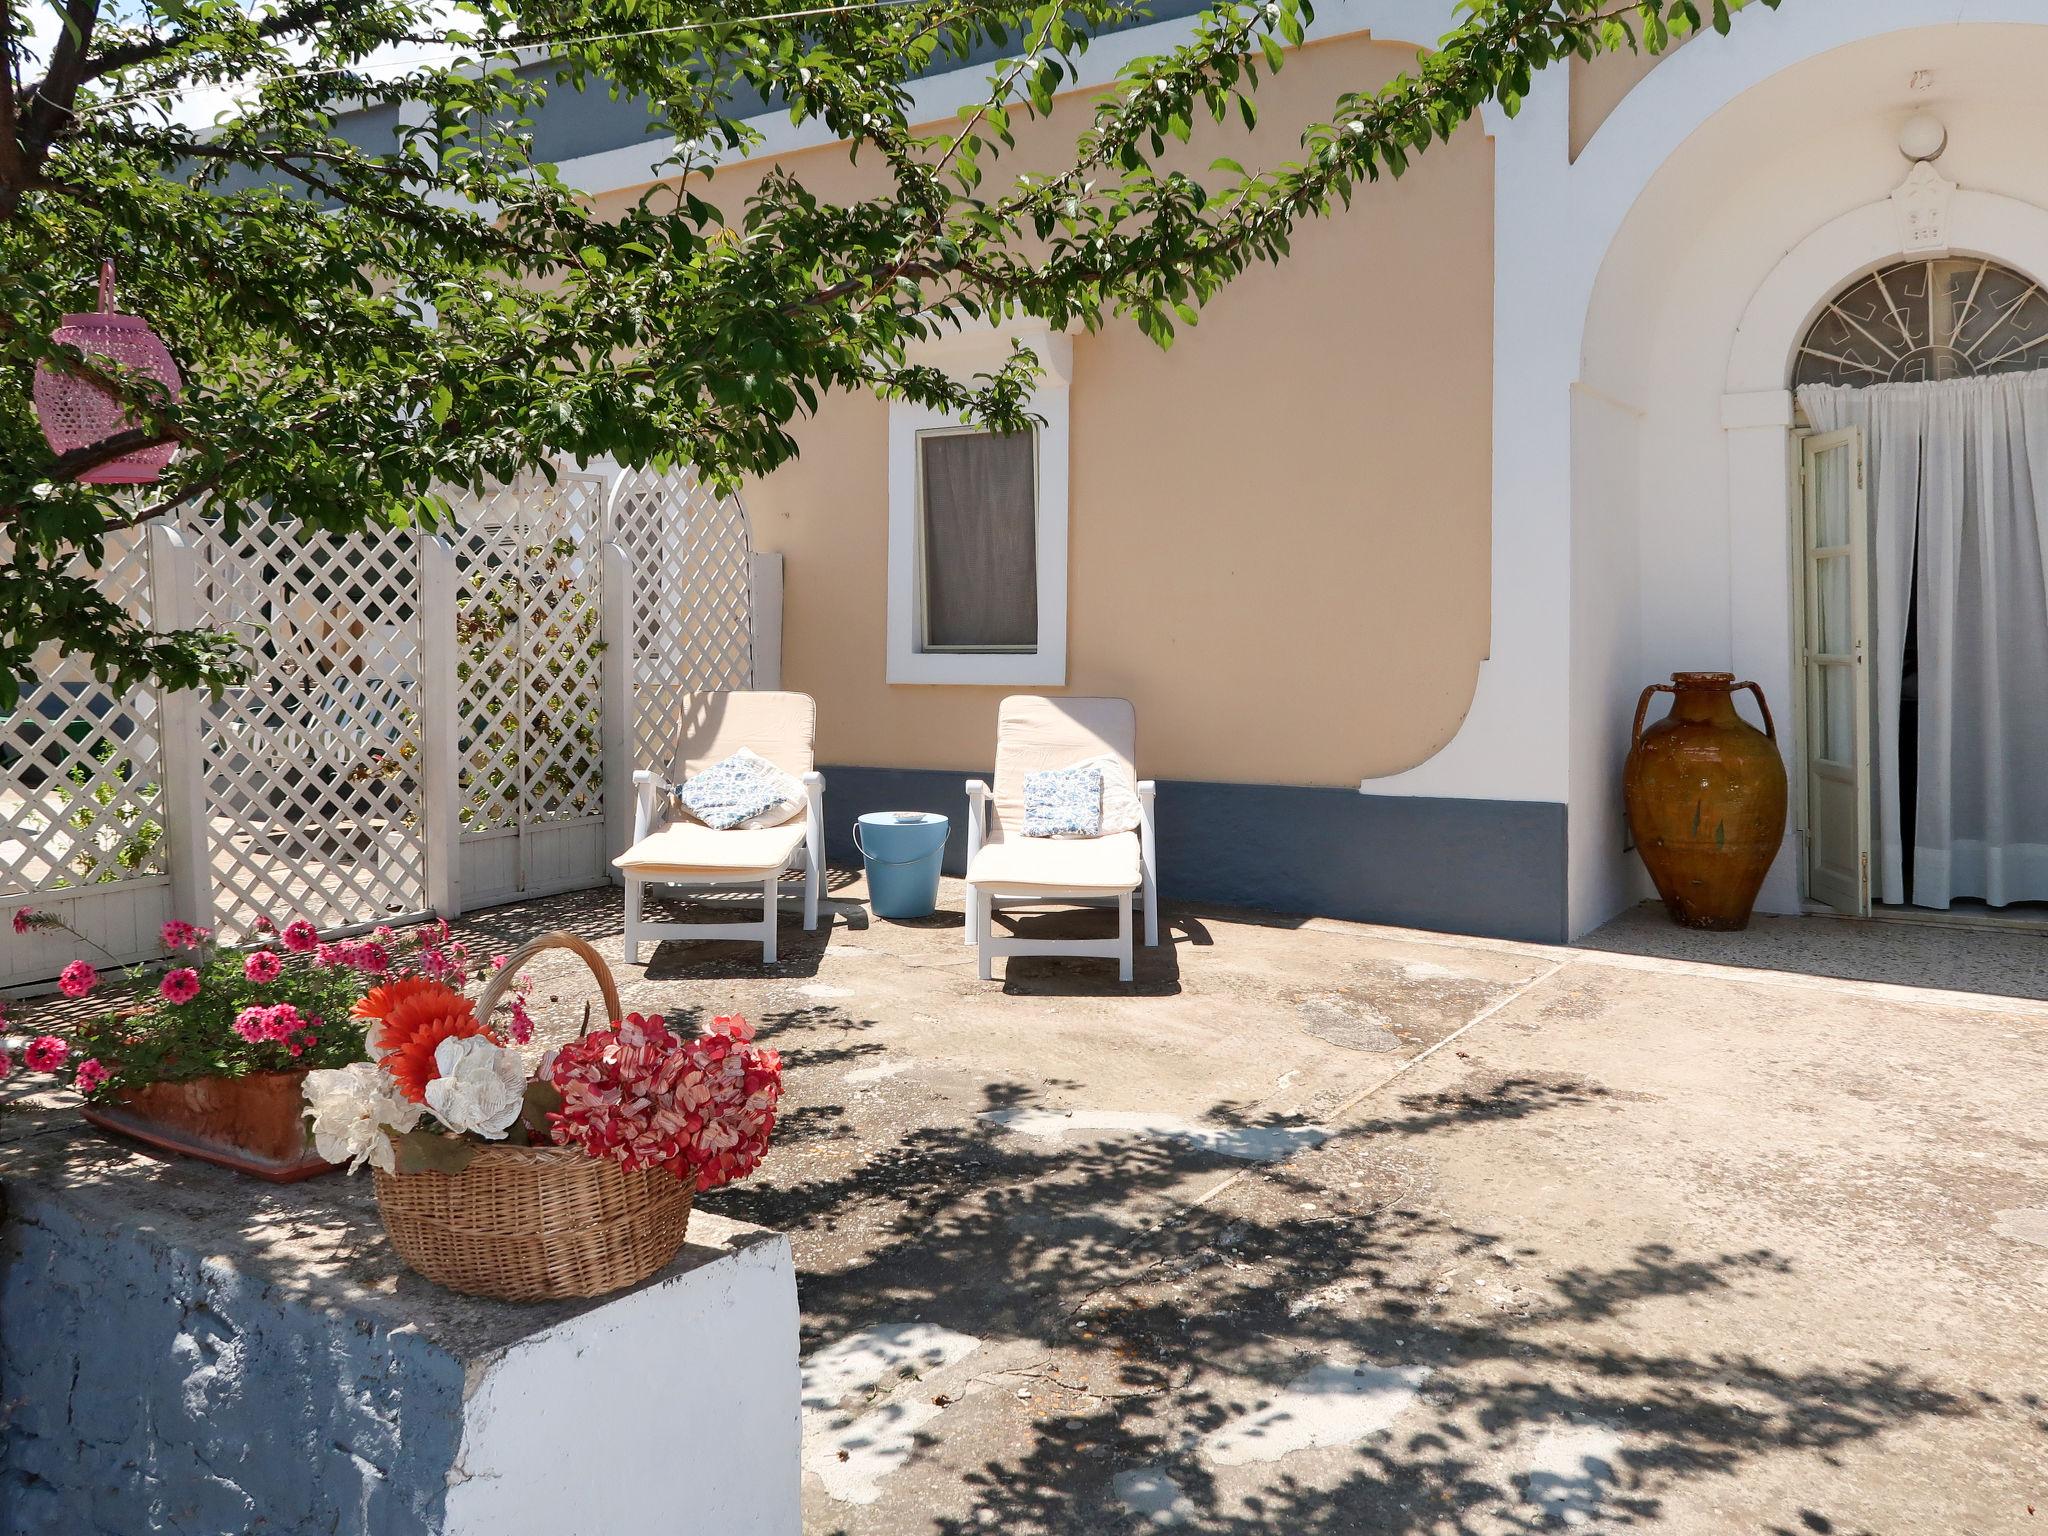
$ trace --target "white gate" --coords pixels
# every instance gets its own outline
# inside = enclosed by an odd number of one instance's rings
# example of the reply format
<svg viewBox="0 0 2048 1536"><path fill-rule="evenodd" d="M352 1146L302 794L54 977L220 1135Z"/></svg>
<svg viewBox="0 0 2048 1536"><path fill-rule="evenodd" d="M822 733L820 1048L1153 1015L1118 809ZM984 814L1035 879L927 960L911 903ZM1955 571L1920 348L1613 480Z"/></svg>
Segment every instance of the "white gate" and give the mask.
<svg viewBox="0 0 2048 1536"><path fill-rule="evenodd" d="M87 959L135 959L156 952L159 926L170 914L158 696L152 689L116 696L81 659L59 660L54 645L38 658L37 682L24 690L13 712L0 718L0 918L27 904L60 918L104 948ZM151 609L147 534L136 529L109 536L99 584L102 591L148 623ZM79 953L76 940L64 932L37 932L0 938L0 985L53 975Z"/></svg>
<svg viewBox="0 0 2048 1536"><path fill-rule="evenodd" d="M249 641L250 671L245 681L204 707L201 741L215 922L242 933L258 915L309 918L324 930L414 914L428 907L423 765L420 540L410 532L387 530L343 537L254 521L231 539L212 523L197 536L199 624L238 633Z"/></svg>
<svg viewBox="0 0 2048 1536"><path fill-rule="evenodd" d="M461 899L465 908L599 884L605 875L600 542L606 486L602 475L564 474L551 483L538 475L489 495L457 501L456 673L460 703Z"/></svg>
<svg viewBox="0 0 2048 1536"><path fill-rule="evenodd" d="M597 885L630 826L632 768L670 761L679 694L754 683L752 562L743 508L676 471L558 475L458 500L456 527L434 537L396 529L343 537L252 521L230 539L217 521L153 525L109 540L102 588L156 627L231 630L249 642L250 675L220 697L143 691L117 699L81 663L49 664L0 726L0 914L24 904L57 914L109 957L126 962L158 953L160 924L174 915L244 934L257 915L307 917L328 930ZM0 986L48 979L81 949L60 931L0 939Z"/></svg>
<svg viewBox="0 0 2048 1536"><path fill-rule="evenodd" d="M667 765L674 760L680 717L676 702L684 693L754 686L750 552L746 514L735 496L720 496L701 484L687 465L669 472L629 471L622 474L611 499L607 537L622 553L630 593L625 610L630 651L630 746L634 763Z"/></svg>

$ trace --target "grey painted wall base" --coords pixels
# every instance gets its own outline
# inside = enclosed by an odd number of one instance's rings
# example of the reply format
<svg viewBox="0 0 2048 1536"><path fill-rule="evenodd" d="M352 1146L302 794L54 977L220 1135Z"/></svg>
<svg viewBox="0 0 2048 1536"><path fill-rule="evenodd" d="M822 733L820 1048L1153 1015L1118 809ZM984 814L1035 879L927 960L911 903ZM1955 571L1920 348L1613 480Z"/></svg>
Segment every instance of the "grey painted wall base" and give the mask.
<svg viewBox="0 0 2048 1536"><path fill-rule="evenodd" d="M658 1531L696 1536L781 1536L799 1526L799 1400L795 1279L787 1239L697 1211L683 1256L646 1285L602 1300L520 1306L457 1296L406 1272L384 1241L367 1174L277 1188L190 1161L157 1159L87 1129L70 1114L20 1112L0 1128L0 1400L0 1532L8 1536L213 1536L254 1530L356 1536L492 1536L515 1531ZM690 1445L686 1498L676 1500L676 1436ZM597 1429L602 1455L573 1439Z"/></svg>
<svg viewBox="0 0 2048 1536"><path fill-rule="evenodd" d="M1567 938L1567 807L1560 803L1365 796L1351 790L1167 780L1158 784L1158 847L1163 898L1544 942ZM986 772L826 766L827 851L833 862L858 863L850 832L855 817L871 811L920 809L945 812L953 822L944 867L955 876L964 872L967 778L991 776Z"/></svg>

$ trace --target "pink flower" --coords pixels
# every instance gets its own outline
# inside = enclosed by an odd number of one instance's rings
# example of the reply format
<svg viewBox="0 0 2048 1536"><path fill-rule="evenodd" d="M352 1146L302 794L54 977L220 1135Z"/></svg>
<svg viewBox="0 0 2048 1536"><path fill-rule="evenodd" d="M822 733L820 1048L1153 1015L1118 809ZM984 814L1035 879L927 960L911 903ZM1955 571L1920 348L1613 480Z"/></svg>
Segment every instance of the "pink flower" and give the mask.
<svg viewBox="0 0 2048 1536"><path fill-rule="evenodd" d="M199 975L196 970L186 967L170 971L162 978L159 991L165 1000L175 1005L181 1005L190 1001L198 995L201 989Z"/></svg>
<svg viewBox="0 0 2048 1536"><path fill-rule="evenodd" d="M493 972L503 969L505 965L509 963L509 955L505 953L499 953L490 957L489 968Z"/></svg>
<svg viewBox="0 0 2048 1536"><path fill-rule="evenodd" d="M11 1055L3 1049L0 1049L0 1080L12 1074L14 1063Z"/></svg>
<svg viewBox="0 0 2048 1536"><path fill-rule="evenodd" d="M319 944L318 931L311 922L302 918L287 924L282 932L284 947L291 952L304 952L314 949Z"/></svg>
<svg viewBox="0 0 2048 1536"><path fill-rule="evenodd" d="M397 939L397 933L394 927L388 924L380 924L374 930L374 937L380 941L388 943Z"/></svg>
<svg viewBox="0 0 2048 1536"><path fill-rule="evenodd" d="M253 922L254 931L265 933L272 931L275 926L273 920L266 915L259 915Z"/></svg>
<svg viewBox="0 0 2048 1536"><path fill-rule="evenodd" d="M275 981L282 972L282 960L275 952L268 950L259 950L247 955L243 966L245 979L253 983L265 984Z"/></svg>
<svg viewBox="0 0 2048 1536"><path fill-rule="evenodd" d="M35 920L38 915L29 906L23 906L16 909L12 918L13 927L16 935L26 935L36 926Z"/></svg>
<svg viewBox="0 0 2048 1536"><path fill-rule="evenodd" d="M69 1048L63 1040L51 1035L44 1035L36 1038L24 1050L23 1057L25 1064L33 1071L53 1073L60 1069L69 1055Z"/></svg>
<svg viewBox="0 0 2048 1536"><path fill-rule="evenodd" d="M384 946L378 943L365 941L352 947L350 963L358 970L370 975L383 975L390 970L390 957Z"/></svg>
<svg viewBox="0 0 2048 1536"><path fill-rule="evenodd" d="M66 997L81 998L89 994L98 983L98 973L90 964L82 960L76 960L67 965L60 974L59 989Z"/></svg>
<svg viewBox="0 0 2048 1536"><path fill-rule="evenodd" d="M197 931L194 926L181 920L174 919L163 923L161 930L162 945L170 949L182 949L192 946L197 936Z"/></svg>
<svg viewBox="0 0 2048 1536"><path fill-rule="evenodd" d="M84 1095L92 1095L112 1074L95 1058L88 1058L78 1066L75 1081L76 1090Z"/></svg>
<svg viewBox="0 0 2048 1536"><path fill-rule="evenodd" d="M294 1034L319 1022L306 1020L292 1004L283 1003L272 1006L250 1005L239 1012L232 1026L237 1035L249 1043L285 1043Z"/></svg>
<svg viewBox="0 0 2048 1536"><path fill-rule="evenodd" d="M508 1028L508 1034L513 1043L523 1045L530 1043L533 1035L534 1022L529 1012L523 994L513 998L509 1006L510 1021Z"/></svg>

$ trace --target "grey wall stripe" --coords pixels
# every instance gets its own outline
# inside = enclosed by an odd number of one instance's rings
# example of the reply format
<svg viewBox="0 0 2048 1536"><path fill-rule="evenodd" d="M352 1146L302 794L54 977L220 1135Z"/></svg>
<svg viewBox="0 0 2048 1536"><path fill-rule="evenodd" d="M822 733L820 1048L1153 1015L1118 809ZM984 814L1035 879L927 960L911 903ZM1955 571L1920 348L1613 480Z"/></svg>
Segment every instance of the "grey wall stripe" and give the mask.
<svg viewBox="0 0 2048 1536"><path fill-rule="evenodd" d="M1567 925L1567 807L1560 803L1363 796L1351 790L1162 780L1157 813L1163 897L1532 941L1563 942ZM827 850L833 862L856 863L850 828L857 814L891 809L943 811L953 821L944 867L955 876L964 871L966 778L990 776L986 770L939 771L825 766Z"/></svg>

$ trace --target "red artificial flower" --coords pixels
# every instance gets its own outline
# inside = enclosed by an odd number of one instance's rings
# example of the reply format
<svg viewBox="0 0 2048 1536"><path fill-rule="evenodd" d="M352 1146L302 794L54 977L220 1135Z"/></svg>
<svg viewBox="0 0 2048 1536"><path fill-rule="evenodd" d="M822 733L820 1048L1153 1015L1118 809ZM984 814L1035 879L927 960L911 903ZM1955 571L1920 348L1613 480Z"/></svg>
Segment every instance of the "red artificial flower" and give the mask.
<svg viewBox="0 0 2048 1536"><path fill-rule="evenodd" d="M91 1096L112 1074L95 1058L88 1058L79 1065L75 1079L75 1086L80 1095Z"/></svg>
<svg viewBox="0 0 2048 1536"><path fill-rule="evenodd" d="M660 1018L635 1015L560 1048L550 1068L550 1079L562 1096L562 1108L549 1114L556 1144L578 1143L592 1157L612 1158L629 1170L661 1166L705 1191L751 1173L766 1152L783 1083L778 1053L751 1043L752 1028L739 1018L716 1018L710 1032L697 1040L680 1041Z"/></svg>
<svg viewBox="0 0 2048 1536"><path fill-rule="evenodd" d="M62 1039L51 1035L44 1035L33 1039L23 1052L24 1063L33 1071L53 1073L61 1069L69 1054L69 1047Z"/></svg>
<svg viewBox="0 0 2048 1536"><path fill-rule="evenodd" d="M170 970L161 980L159 989L161 997L174 1005L181 1005L190 1001L198 995L201 989L200 977L196 970L187 967Z"/></svg>
<svg viewBox="0 0 2048 1536"><path fill-rule="evenodd" d="M66 997L81 998L89 994L97 984L99 977L95 969L87 961L75 960L66 966L60 974L59 989Z"/></svg>
<svg viewBox="0 0 2048 1536"><path fill-rule="evenodd" d="M311 922L302 918L287 924L282 931L282 940L286 949L295 953L313 950L319 943L317 930Z"/></svg>
<svg viewBox="0 0 2048 1536"><path fill-rule="evenodd" d="M275 981L282 972L282 961L280 956L274 952L266 949L253 952L246 957L244 963L245 980L258 984L265 984Z"/></svg>

